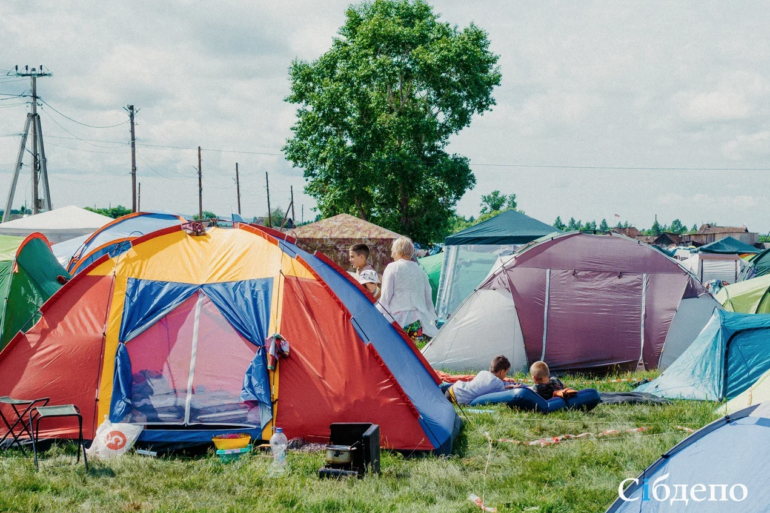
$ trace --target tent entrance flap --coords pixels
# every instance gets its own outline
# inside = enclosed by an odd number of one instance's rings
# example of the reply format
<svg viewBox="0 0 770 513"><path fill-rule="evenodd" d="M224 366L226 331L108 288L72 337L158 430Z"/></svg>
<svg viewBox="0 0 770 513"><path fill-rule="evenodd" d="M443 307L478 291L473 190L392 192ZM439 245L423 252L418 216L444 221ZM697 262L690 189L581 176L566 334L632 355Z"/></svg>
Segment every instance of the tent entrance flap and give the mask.
<svg viewBox="0 0 770 513"><path fill-rule="evenodd" d="M208 291L206 285L198 287L191 295L185 290L177 290L176 298L168 297L170 303L177 304L179 295L187 298L160 318L152 311L163 311L163 305L145 306L143 311L123 318L138 321L139 329L124 325L125 331L133 333L133 338L122 342L116 357L116 370L110 419L114 422L120 421L150 425L227 425L263 428L272 418L270 391L263 344L254 343L266 332L269 314L271 287L252 284L220 284ZM225 285L231 285L228 294L220 290ZM228 300L224 308L219 305L222 299ZM144 288L142 296L149 292L146 282ZM149 318L154 322L150 325L142 323ZM130 310L133 306L127 301L125 309ZM162 293L152 298L163 297Z"/></svg>

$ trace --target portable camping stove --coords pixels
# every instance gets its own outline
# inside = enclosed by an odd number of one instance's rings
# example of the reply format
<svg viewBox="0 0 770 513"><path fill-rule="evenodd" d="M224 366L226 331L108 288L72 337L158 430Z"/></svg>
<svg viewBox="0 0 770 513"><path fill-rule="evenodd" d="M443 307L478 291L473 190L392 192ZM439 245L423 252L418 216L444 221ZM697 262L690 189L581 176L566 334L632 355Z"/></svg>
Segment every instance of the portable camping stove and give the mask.
<svg viewBox="0 0 770 513"><path fill-rule="evenodd" d="M329 443L326 447L326 465L319 470L319 477L344 477L353 476L362 477L367 472L380 473L380 459L379 450L380 444L379 425L367 423L333 423L330 427L331 432Z"/></svg>

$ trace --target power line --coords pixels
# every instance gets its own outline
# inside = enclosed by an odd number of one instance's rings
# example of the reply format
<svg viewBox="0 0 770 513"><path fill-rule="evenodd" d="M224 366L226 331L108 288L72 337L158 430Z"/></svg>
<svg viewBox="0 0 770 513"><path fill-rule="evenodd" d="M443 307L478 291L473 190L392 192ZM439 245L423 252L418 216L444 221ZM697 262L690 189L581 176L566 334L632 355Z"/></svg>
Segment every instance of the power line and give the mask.
<svg viewBox="0 0 770 513"><path fill-rule="evenodd" d="M57 136L53 135L48 135L47 138L52 138L68 140L76 140L84 142L88 142L92 141L105 143L119 145L119 146L113 146L110 148L117 148L121 146L125 146L129 144L129 141L120 142L118 141L109 141L89 139L76 137ZM96 146L99 147L108 148L105 146Z"/></svg>
<svg viewBox="0 0 770 513"><path fill-rule="evenodd" d="M117 155L123 152L111 151L102 151L90 150L79 148L74 148L58 144L47 142L47 146L52 146L60 148L66 149L77 152L83 152L95 154ZM47 137L52 137L51 135Z"/></svg>
<svg viewBox="0 0 770 513"><path fill-rule="evenodd" d="M54 179L58 180L62 180L67 182L78 183L94 184L99 183L104 183L111 182L123 175L117 175L101 180L77 180L73 179L65 178L59 175L55 175Z"/></svg>
<svg viewBox="0 0 770 513"><path fill-rule="evenodd" d="M102 126L98 126L86 124L76 120L62 113L52 106L47 102L41 98L39 99L42 103L49 107L55 112L65 118L73 122L86 127L98 129L106 129L121 126L129 122L131 120L126 120L120 123L114 125Z"/></svg>
<svg viewBox="0 0 770 513"><path fill-rule="evenodd" d="M139 157L147 166L147 167L159 176L164 179L172 181L184 181L189 179L193 177L185 178L176 178L168 177L162 174L146 161L140 153L137 153L137 157Z"/></svg>
<svg viewBox="0 0 770 513"><path fill-rule="evenodd" d="M770 171L770 168L730 168L673 166L669 167L643 166L610 166L588 165L564 165L509 163L494 163L478 162L471 160L471 166L484 167L501 167L547 169L571 169L594 170L637 171ZM254 155L280 156L285 157L283 153L256 152L243 150L234 150L207 148L201 148L201 151ZM343 157L339 160L354 160L364 162L409 163L431 163L426 161L389 159L369 159L350 157ZM146 143L137 141L138 146L185 150L197 150L197 148ZM90 139L75 137L75 139L86 142L90 141L97 142L123 145L128 143L123 142L99 139ZM59 136L57 138L64 139L68 138Z"/></svg>
<svg viewBox="0 0 770 513"><path fill-rule="evenodd" d="M75 135L62 125L52 116L48 114L47 110L41 108L41 111L45 113L54 123L67 133L74 137L76 139L92 146L105 149L110 149L110 148L91 143L89 140L81 138ZM123 142L119 144L125 145L128 142Z"/></svg>

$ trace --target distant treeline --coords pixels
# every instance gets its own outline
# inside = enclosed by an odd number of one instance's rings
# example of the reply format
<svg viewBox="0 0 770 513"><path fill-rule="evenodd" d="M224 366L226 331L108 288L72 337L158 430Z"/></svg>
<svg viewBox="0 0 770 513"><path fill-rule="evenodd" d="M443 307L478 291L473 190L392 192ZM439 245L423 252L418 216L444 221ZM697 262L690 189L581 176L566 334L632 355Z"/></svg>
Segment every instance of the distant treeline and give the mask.
<svg viewBox="0 0 770 513"><path fill-rule="evenodd" d="M585 223L572 217L569 220L565 225L560 216L557 217L553 224L554 228L564 231L594 231L607 232L614 228L630 228L631 226L627 221L623 222L619 221L616 225L611 227L606 219L602 219L600 223L593 221L589 221ZM656 219L651 228L637 228L642 235L657 236L663 233L675 233L679 234L694 233L698 232L698 226L694 224L689 230L679 219L674 219L670 225L660 224Z"/></svg>

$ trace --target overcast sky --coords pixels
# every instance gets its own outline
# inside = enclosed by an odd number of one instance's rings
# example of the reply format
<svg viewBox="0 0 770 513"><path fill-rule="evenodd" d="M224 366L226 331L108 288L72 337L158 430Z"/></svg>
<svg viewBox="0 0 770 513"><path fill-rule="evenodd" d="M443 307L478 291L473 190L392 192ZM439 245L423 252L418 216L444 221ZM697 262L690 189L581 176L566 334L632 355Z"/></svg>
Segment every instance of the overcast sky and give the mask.
<svg viewBox="0 0 770 513"><path fill-rule="evenodd" d="M501 55L502 85L493 92L498 105L454 138L448 151L469 156L478 184L458 204L461 215L478 215L480 195L495 189L518 194L519 206L529 215L551 224L556 217L616 222L615 214L639 227L650 227L655 215L665 224L677 217L689 226L710 221L725 225L747 225L752 231L770 232L770 37L770 2L612 2L532 2L446 0L432 2L444 20L465 27L472 21L488 31L493 51ZM283 159L280 151L294 121L294 107L283 101L289 89L287 69L293 58L314 59L326 51L343 20L347 1L284 0L280 2L227 1L37 2L6 0L0 3L0 69L43 64L55 74L38 82L38 94L55 109L81 123L102 126L124 122L123 105L134 104L141 110L137 118L138 162L143 210L166 209L188 214L197 213L197 151L144 145L247 151L253 154L203 151L204 208L225 217L235 206L234 166L240 162L243 213L250 216L266 213L265 171L270 172L272 205L287 207L290 185L294 185L298 219L303 203L307 220L314 201L302 193L303 175ZM130 155L127 125L101 129L79 126L44 105L41 112L54 206L130 205ZM0 95L0 199L4 206L27 106L17 99ZM28 81L1 77L0 93L20 93L28 89ZM21 178L15 206L32 202L29 172Z"/></svg>

